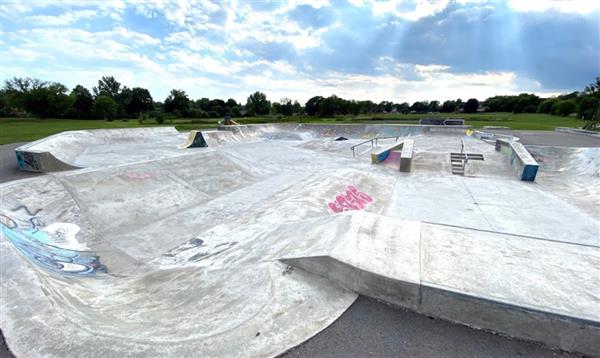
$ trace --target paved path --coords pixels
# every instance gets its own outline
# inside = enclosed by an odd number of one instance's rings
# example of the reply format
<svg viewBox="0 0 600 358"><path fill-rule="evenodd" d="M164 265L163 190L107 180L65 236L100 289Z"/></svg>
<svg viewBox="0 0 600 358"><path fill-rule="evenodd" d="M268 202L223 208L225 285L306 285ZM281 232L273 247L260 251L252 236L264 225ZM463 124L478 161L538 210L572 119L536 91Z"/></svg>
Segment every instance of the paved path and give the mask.
<svg viewBox="0 0 600 358"><path fill-rule="evenodd" d="M521 142L525 145L555 146L570 147L600 147L600 139L589 136L564 132L546 131L516 130L490 129L483 129L483 131L496 133L513 135L519 137Z"/></svg>
<svg viewBox="0 0 600 358"><path fill-rule="evenodd" d="M301 345L290 350L281 357L298 357L469 357L576 357L576 355L550 350L533 343L515 340L453 324L400 309L396 309L372 299L361 296L340 318L329 327ZM593 138L565 133L515 131L515 135L521 137L525 144L576 146L600 146L600 141ZM19 144L0 145L0 182L35 176L40 174L23 172L18 169L14 155L14 150ZM0 343L0 357L12 357L1 336Z"/></svg>
<svg viewBox="0 0 600 358"><path fill-rule="evenodd" d="M564 352L550 350L534 343L511 339L417 314L413 312L391 307L375 300L361 296L344 314L329 327L301 345L292 349L282 356L286 358L307 357L408 357L414 358L449 357L484 357L488 358L501 357L578 357Z"/></svg>

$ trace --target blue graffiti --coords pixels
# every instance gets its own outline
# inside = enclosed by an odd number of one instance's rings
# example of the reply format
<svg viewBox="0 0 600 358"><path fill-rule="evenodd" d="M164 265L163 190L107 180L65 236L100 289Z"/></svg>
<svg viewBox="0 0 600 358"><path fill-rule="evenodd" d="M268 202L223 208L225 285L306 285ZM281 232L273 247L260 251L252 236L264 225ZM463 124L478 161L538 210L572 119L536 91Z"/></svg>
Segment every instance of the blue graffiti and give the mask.
<svg viewBox="0 0 600 358"><path fill-rule="evenodd" d="M1 231L24 256L34 263L52 272L68 275L82 276L91 275L98 273L107 273L107 267L100 262L99 257L88 252L72 250L53 246L50 241L48 233L39 229L34 217L29 220L32 225L32 229L20 230L15 222L11 219L3 215L3 219L0 225Z"/></svg>

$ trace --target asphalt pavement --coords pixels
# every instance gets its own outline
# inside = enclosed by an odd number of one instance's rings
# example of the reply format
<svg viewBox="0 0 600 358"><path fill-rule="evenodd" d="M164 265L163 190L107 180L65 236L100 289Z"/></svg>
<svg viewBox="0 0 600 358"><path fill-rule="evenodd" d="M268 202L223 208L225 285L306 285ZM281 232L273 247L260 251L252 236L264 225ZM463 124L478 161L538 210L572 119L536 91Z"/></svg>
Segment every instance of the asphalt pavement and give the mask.
<svg viewBox="0 0 600 358"><path fill-rule="evenodd" d="M520 138L520 141L525 145L551 146L570 147L600 147L600 138L579 134L569 133L565 132L545 131L519 130L487 129L484 129L483 131L495 133L513 135Z"/></svg>

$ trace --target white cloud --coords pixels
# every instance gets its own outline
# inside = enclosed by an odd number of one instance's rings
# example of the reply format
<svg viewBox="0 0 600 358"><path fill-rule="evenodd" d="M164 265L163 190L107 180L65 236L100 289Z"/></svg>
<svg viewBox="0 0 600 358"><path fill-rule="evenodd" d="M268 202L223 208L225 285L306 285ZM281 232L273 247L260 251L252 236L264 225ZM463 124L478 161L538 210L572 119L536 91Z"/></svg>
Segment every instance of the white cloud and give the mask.
<svg viewBox="0 0 600 358"><path fill-rule="evenodd" d="M555 10L567 13L575 13L586 14L600 9L600 2L595 0L526 0L528 1L520 0L509 0L508 5L509 3L510 8L517 11L525 12Z"/></svg>
<svg viewBox="0 0 600 358"><path fill-rule="evenodd" d="M448 66L435 64L427 65L420 65L416 64L415 67L416 72L423 73L442 72L447 70L451 68Z"/></svg>
<svg viewBox="0 0 600 358"><path fill-rule="evenodd" d="M28 16L27 20L33 23L37 26L65 26L70 25L80 20L92 18L97 16L96 11L90 10L78 10L76 11L66 12L62 14L54 16L48 15L40 15Z"/></svg>
<svg viewBox="0 0 600 358"><path fill-rule="evenodd" d="M433 15L436 13L441 11L447 7L449 0L407 0L403 1L387 0L384 1L370 0L366 2L352 2L353 5L362 6L366 5L372 9L373 14L377 16L386 15L392 15L406 20L415 21L424 17Z"/></svg>
<svg viewBox="0 0 600 358"><path fill-rule="evenodd" d="M127 67L133 67L150 71L160 71L161 66L153 61L147 55L136 51L140 47L157 45L161 42L148 35L116 26L113 30L94 32L71 28L48 28L42 29L20 30L11 34L12 43L17 43L2 50L8 53L22 53L26 59L33 60L46 56L54 58L60 58L63 63L80 62L84 61L92 68L98 61L113 62L118 62ZM5 62L11 64L23 59L19 57L6 57ZM49 63L49 68L54 64Z"/></svg>

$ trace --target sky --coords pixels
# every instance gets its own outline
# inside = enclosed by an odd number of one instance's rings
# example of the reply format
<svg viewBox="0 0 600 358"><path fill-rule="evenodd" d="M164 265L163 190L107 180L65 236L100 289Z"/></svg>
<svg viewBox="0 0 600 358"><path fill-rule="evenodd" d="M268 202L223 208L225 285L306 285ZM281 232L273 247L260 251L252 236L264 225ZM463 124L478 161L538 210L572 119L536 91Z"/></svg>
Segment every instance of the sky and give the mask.
<svg viewBox="0 0 600 358"><path fill-rule="evenodd" d="M173 88L185 90L191 98L232 98L243 102L251 92L262 91L273 101L289 98L304 102L314 95L328 96L334 94L348 99L403 102L477 98L482 100L490 96L525 92L548 96L582 89L600 75L600 1L586 0L560 1L537 0L475 1L450 1L294 0L289 2L269 1L143 1L4 1L0 4L0 81L16 76L61 82L71 88L80 83L91 90L101 76L112 75L125 86L148 88L155 100L162 101Z"/></svg>

